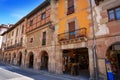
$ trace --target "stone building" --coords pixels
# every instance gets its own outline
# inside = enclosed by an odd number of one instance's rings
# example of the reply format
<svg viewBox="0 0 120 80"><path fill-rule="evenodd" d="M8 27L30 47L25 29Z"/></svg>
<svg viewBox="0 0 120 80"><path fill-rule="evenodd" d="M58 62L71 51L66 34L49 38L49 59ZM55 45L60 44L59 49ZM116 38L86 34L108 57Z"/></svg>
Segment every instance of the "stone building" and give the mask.
<svg viewBox="0 0 120 80"><path fill-rule="evenodd" d="M90 55L92 54L89 54L88 41L88 40L90 29L91 20L90 19L90 13L89 0L60 0L57 2L58 14L58 18L57 35L58 39L57 40L56 50L57 48L56 56L57 54L56 58L58 63L55 63L60 66L57 66L57 70L60 70L61 73L73 75L82 75L82 73L85 73L85 76L89 76L91 71L89 68L90 68L89 64L91 64ZM76 71L74 69L75 67Z"/></svg>
<svg viewBox="0 0 120 80"><path fill-rule="evenodd" d="M99 77L106 80L107 78L107 72L108 64L106 64L106 61L109 61L111 64L111 71L113 71L115 75L116 76L120 74L119 72L120 68L120 60L119 62L120 54L119 56L120 50L120 20L120 4L120 0L91 0L92 4L91 8L90 5L90 0L46 0L31 12L20 20L11 28L7 31L8 32L3 33L3 37L6 38L6 42L3 46L4 50L3 52L4 56L3 57L3 61L16 65L27 68L31 68L39 70L48 70L46 71L62 74L80 75L84 73L86 74L84 75L90 77L90 79L93 79L95 74L94 72L95 62L93 54L93 47L95 46L97 57L96 55L97 61L96 59ZM91 10L92 8L93 14L93 20L92 22ZM94 44L93 35L95 38L95 43L97 44ZM95 34L93 34L93 28L94 26L94 30Z"/></svg>
<svg viewBox="0 0 120 80"><path fill-rule="evenodd" d="M52 27L53 26L52 23L53 25L52 17L53 19L51 12L52 14L52 8L50 2L46 1L44 2L30 13L26 16L27 21L26 28L27 44L26 42L27 46L26 63L26 67L31 68L37 69L40 70L47 70L52 72L56 72L53 70L55 69L54 66L55 63L52 61L55 61L54 54L55 54L54 51L54 39L53 35L54 31Z"/></svg>
<svg viewBox="0 0 120 80"><path fill-rule="evenodd" d="M22 19L18 21L15 25L12 26L14 27L12 27L4 33L2 34L4 39L5 39L6 42L3 42L2 49L3 47L3 55L4 53L3 57L4 59L2 60L8 63L10 63L16 65L22 66L24 62L22 58L24 58L23 51L24 53L25 44L25 40L26 42L25 37L25 21L23 17Z"/></svg>
<svg viewBox="0 0 120 80"><path fill-rule="evenodd" d="M9 29L12 25L11 24L9 25L1 24L0 27L0 61L2 58L2 54L3 56L2 51L2 47L1 49L2 44L2 40L5 41L5 39L3 39L2 34L3 33Z"/></svg>
<svg viewBox="0 0 120 80"><path fill-rule="evenodd" d="M115 79L116 80L120 79L120 64L119 66L120 62L120 0L95 0L95 3L97 3L92 5L94 14L93 16L94 18L94 25L95 31L96 43L97 59L98 66L99 76L100 77L104 78L105 80L109 77L108 76L107 72L112 71L114 75ZM90 46L92 44L91 41L93 40L89 40L88 42Z"/></svg>

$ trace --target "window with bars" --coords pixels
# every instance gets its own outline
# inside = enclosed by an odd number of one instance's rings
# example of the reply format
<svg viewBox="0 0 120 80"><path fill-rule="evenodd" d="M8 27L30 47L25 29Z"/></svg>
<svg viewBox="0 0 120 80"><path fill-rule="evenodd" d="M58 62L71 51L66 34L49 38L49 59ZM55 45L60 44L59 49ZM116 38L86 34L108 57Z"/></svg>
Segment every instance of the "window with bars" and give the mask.
<svg viewBox="0 0 120 80"><path fill-rule="evenodd" d="M74 11L74 0L68 0L68 4L67 15L74 13L75 9Z"/></svg>
<svg viewBox="0 0 120 80"><path fill-rule="evenodd" d="M108 13L109 21L118 20L120 20L120 7L118 7L108 10Z"/></svg>

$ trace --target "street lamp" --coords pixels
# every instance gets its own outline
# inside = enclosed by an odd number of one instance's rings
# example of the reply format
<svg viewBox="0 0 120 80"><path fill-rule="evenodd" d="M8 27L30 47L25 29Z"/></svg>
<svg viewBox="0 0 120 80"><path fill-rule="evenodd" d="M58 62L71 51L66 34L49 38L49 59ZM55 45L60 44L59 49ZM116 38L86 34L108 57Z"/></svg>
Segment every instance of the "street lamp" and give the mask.
<svg viewBox="0 0 120 80"><path fill-rule="evenodd" d="M92 26L93 38L93 49L92 47L93 55L93 62L94 66L93 64L94 68L94 80L98 80L99 79L98 74L98 65L97 60L96 47L96 40L95 31L94 26L95 28L94 24L93 13L93 9L92 0L90 0L91 16Z"/></svg>

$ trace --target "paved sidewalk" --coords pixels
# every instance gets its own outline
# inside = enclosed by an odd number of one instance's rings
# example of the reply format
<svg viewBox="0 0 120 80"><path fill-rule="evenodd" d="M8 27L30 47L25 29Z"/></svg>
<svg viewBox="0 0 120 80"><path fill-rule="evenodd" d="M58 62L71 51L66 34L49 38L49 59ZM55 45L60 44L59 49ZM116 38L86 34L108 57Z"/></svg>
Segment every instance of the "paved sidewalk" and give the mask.
<svg viewBox="0 0 120 80"><path fill-rule="evenodd" d="M16 66L10 65L11 64L7 64L5 64L10 66L8 67L11 67L17 70L16 72L20 70L22 70L26 72L27 72L27 75L29 72L29 76L27 77L30 77L34 79L35 80L89 80L89 76L83 76L81 75L85 73L83 73L79 76L73 76L65 74L57 74L45 71L40 70L36 70L27 68L24 68ZM17 80L17 79L16 78L16 80Z"/></svg>

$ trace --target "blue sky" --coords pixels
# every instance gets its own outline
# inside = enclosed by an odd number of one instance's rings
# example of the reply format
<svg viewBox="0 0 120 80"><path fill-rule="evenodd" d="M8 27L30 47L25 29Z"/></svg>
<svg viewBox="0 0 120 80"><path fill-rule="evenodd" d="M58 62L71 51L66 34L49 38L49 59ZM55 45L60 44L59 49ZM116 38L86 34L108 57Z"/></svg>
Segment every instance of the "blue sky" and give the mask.
<svg viewBox="0 0 120 80"><path fill-rule="evenodd" d="M20 19L31 11L39 5L44 1L46 0L0 0L0 24L6 24L11 23L9 24L14 24Z"/></svg>

